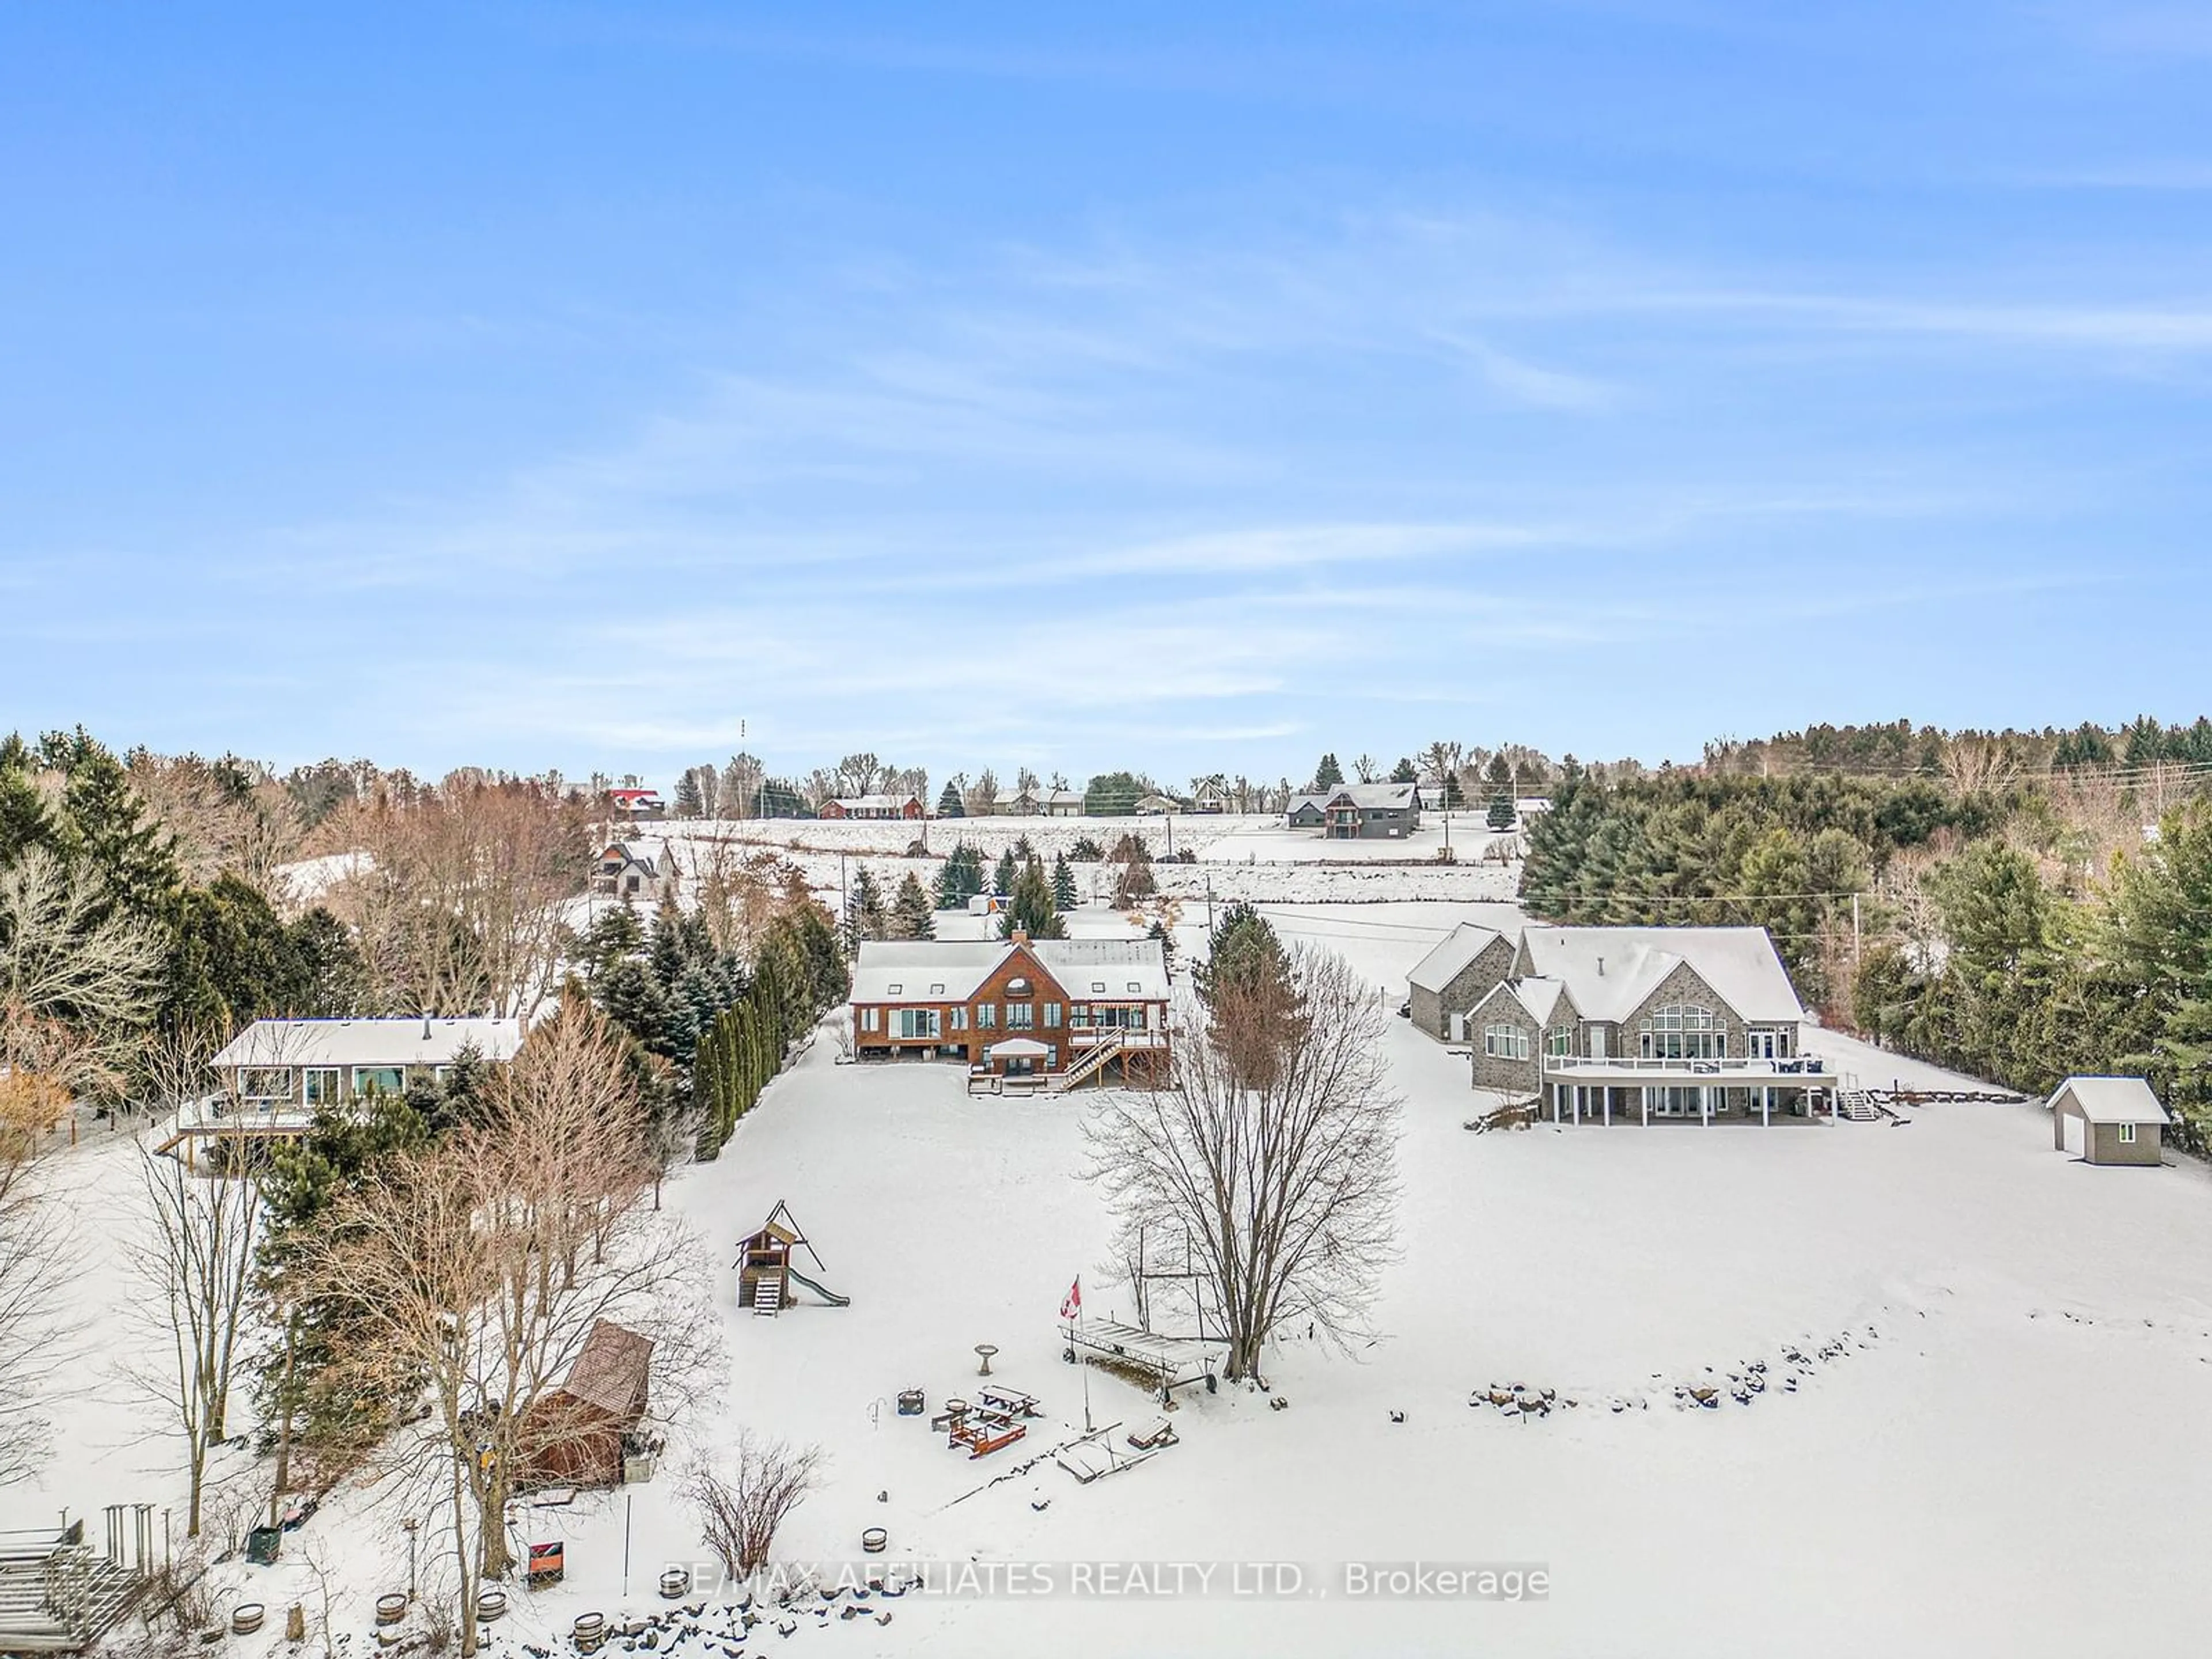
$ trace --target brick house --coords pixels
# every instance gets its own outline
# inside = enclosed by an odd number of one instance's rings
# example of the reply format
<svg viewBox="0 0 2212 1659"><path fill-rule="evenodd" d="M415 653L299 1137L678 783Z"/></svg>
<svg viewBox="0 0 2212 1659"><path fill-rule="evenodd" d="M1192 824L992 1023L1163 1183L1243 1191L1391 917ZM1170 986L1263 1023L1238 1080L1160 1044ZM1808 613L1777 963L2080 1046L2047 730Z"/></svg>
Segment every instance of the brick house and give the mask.
<svg viewBox="0 0 2212 1659"><path fill-rule="evenodd" d="M823 803L817 814L819 818L835 820L918 820L926 817L926 809L918 796L879 793L835 799Z"/></svg>
<svg viewBox="0 0 2212 1659"><path fill-rule="evenodd" d="M1753 927L1530 927L1522 929L1503 974L1486 985L1501 957L1494 944L1458 930L1414 971L1441 982L1434 1016L1449 1020L1457 1002L1472 999L1461 1021L1475 1088L1532 1099L1556 1121L1771 1120L1836 1110L1840 1078L1799 1049L1804 1011L1765 930Z"/></svg>
<svg viewBox="0 0 2212 1659"><path fill-rule="evenodd" d="M1061 1076L1113 1070L1127 1079L1155 1079L1164 1072L1168 1049L1169 976L1162 942L1150 939L1032 940L1019 930L1009 939L981 941L864 941L853 973L852 1012L856 1053L862 1058L935 1058L963 1060L972 1069L1015 1076Z"/></svg>

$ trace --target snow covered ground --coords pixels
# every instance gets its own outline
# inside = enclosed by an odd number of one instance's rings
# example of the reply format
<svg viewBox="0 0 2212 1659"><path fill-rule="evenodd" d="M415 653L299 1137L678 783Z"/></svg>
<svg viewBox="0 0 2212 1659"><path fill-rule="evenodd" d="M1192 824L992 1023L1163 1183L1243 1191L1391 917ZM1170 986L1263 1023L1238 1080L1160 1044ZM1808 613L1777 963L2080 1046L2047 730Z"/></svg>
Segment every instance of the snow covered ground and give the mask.
<svg viewBox="0 0 2212 1659"><path fill-rule="evenodd" d="M745 1426L825 1448L826 1477L781 1540L791 1560L857 1565L862 1528L887 1528L891 1563L1048 1565L1060 1595L904 1595L853 1620L802 1619L803 1646L861 1654L1189 1653L2159 1654L2199 1651L2212 1596L2200 1576L2160 1569L2212 1527L2212 1469L2184 1449L2212 1381L2212 1183L2199 1166L2095 1170L2051 1151L2047 1120L2034 1107L1929 1106L1902 1125L1668 1126L1469 1135L1466 1060L1394 1018L1387 1040L1405 1114L1401 1258L1386 1270L1374 1345L1350 1356L1292 1339L1269 1360L1282 1409L1246 1391L1181 1395L1177 1446L1088 1486L1039 1454L1081 1432L1085 1401L1054 1331L1058 1303L1079 1271L1094 1313L1128 1310L1100 1274L1107 1218L1080 1180L1080 1117L1096 1098L969 1100L951 1066L839 1065L823 1042L772 1086L717 1163L683 1171L667 1192L712 1248L730 1370L726 1394L679 1427L667 1465ZM657 1480L526 1522L567 1542L570 1578L497 1626L509 1652L590 1610L653 1612L661 1564L700 1557L670 1466ZM64 1454L43 1492L0 1492L0 1527L124 1498L174 1501L163 1447L132 1441L119 1392L70 1406ZM1510 913L1415 904L1275 908L1279 927L1344 951L1386 994L1451 921ZM730 1244L787 1199L851 1307L801 1305L770 1320L737 1310ZM971 1395L980 1342L1000 1382L1041 1396L1047 1413L1022 1443L973 1463L890 1403L900 1388ZM1372 1600L1346 1595L1348 1562L1541 1564L1548 1600ZM1205 1595L1070 1596L1074 1563L1297 1564L1298 1595L1235 1595L1221 1565ZM297 1536L345 1559L352 1630L368 1631L367 1597L404 1575L396 1516L346 1494ZM94 1236L119 1213L127 1150L112 1145L64 1161ZM1870 1082L1936 1074L1824 1032L1811 1045ZM218 1570L226 1594L280 1603L306 1581L291 1565ZM1158 1407L1101 1373L1089 1382L1095 1422L1143 1422ZM1516 1418L1469 1397L1498 1384L1555 1391L1548 1417ZM120 1292L111 1249L88 1251L85 1296L105 1307ZM1678 1389L1718 1386L1716 1408L1686 1404ZM1729 1376L1763 1384L1735 1404Z"/></svg>

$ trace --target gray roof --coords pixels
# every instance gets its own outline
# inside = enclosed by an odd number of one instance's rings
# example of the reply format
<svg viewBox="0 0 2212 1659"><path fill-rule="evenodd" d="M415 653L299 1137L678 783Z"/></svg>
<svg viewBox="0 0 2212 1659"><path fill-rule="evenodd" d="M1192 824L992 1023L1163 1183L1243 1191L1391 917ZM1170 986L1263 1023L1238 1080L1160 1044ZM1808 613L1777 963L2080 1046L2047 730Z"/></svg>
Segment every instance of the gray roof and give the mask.
<svg viewBox="0 0 2212 1659"><path fill-rule="evenodd" d="M2069 1095L2088 1122L2105 1124L2166 1124L2170 1117L2144 1079L2135 1077L2081 1076L2069 1079L2052 1094L2051 1104L2054 1110L2061 1098Z"/></svg>
<svg viewBox="0 0 2212 1659"><path fill-rule="evenodd" d="M1530 927L1522 932L1522 948L1531 975L1560 980L1584 1019L1610 1023L1626 1018L1677 967L1686 963L1740 1018L1753 1024L1790 1024L1802 1021L1804 1011L1765 930L1759 927Z"/></svg>
<svg viewBox="0 0 2212 1659"><path fill-rule="evenodd" d="M1458 925L1409 972L1408 985L1428 991L1441 992L1486 948L1503 936L1498 930L1467 921Z"/></svg>
<svg viewBox="0 0 2212 1659"><path fill-rule="evenodd" d="M512 1059L526 1035L520 1020L472 1018L424 1019L412 1017L391 1018L259 1020L248 1026L213 1057L214 1066L446 1065L469 1051L494 1062Z"/></svg>

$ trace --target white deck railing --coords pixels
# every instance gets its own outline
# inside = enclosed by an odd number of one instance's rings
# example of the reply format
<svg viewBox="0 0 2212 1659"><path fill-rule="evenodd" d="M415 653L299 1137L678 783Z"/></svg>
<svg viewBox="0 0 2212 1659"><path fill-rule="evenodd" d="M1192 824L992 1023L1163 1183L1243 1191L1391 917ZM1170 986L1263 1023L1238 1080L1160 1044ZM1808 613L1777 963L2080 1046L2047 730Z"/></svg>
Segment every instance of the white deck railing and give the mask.
<svg viewBox="0 0 2212 1659"><path fill-rule="evenodd" d="M1547 1073L1570 1074L1582 1071L1626 1073L1666 1073L1705 1077L1799 1078L1811 1076L1833 1081L1837 1074L1827 1070L1824 1061L1810 1057L1781 1060L1743 1058L1686 1058L1597 1057L1592 1056L1545 1056L1542 1069Z"/></svg>

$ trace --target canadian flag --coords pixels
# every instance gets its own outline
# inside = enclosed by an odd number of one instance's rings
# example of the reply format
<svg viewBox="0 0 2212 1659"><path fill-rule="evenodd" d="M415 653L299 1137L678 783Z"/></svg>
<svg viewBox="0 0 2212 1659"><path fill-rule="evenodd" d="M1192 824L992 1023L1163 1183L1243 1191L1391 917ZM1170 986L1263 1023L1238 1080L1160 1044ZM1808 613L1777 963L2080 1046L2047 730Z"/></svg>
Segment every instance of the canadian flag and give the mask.
<svg viewBox="0 0 2212 1659"><path fill-rule="evenodd" d="M1060 1307L1060 1315L1063 1319L1074 1320L1079 1316L1082 1303L1079 1273L1073 1282Z"/></svg>

